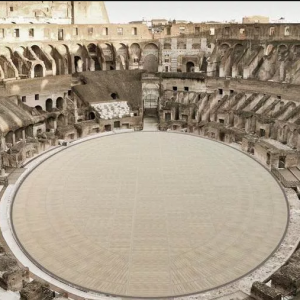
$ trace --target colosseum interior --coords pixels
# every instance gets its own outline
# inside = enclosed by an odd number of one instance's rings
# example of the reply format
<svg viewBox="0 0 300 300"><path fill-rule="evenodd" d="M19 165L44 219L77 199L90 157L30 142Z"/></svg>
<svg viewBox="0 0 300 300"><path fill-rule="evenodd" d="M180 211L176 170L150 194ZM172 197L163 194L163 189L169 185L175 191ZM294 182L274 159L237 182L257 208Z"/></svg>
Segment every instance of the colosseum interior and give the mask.
<svg viewBox="0 0 300 300"><path fill-rule="evenodd" d="M0 194L0 300L38 300L65 299L82 300L131 299L230 300L278 300L299 299L300 283L300 204L300 23L182 23L174 21L148 26L142 23L111 24L103 1L0 1Z"/></svg>

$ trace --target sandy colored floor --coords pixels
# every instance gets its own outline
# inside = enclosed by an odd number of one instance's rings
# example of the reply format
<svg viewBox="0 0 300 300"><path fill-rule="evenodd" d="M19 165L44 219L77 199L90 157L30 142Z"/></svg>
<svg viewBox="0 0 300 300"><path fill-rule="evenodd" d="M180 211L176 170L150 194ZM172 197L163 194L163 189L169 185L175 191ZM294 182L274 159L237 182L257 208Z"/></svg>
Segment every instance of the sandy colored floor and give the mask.
<svg viewBox="0 0 300 300"><path fill-rule="evenodd" d="M17 194L13 208L13 222L16 233L23 246L38 263L60 278L85 288L111 294L138 297L157 297L182 295L200 292L232 281L252 270L265 260L277 246L283 236L287 222L287 206L283 192L270 174L254 160L242 153L225 145L201 138L182 134L159 132L134 132L99 138L68 148L40 165L24 182Z"/></svg>

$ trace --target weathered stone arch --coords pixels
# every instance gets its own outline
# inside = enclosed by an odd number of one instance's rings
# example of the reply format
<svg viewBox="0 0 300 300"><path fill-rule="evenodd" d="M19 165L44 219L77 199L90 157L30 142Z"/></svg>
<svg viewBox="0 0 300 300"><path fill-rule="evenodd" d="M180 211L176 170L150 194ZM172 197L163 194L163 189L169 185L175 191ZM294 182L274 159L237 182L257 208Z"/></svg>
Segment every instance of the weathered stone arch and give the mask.
<svg viewBox="0 0 300 300"><path fill-rule="evenodd" d="M116 46L117 61L120 65L119 64L119 69L128 69L128 49L126 45L122 43L121 43Z"/></svg>
<svg viewBox="0 0 300 300"><path fill-rule="evenodd" d="M89 53L97 53L97 48L96 44L92 43L90 43L87 45L87 49Z"/></svg>
<svg viewBox="0 0 300 300"><path fill-rule="evenodd" d="M62 114L60 114L57 118L57 125L58 127L62 127L65 126L65 116Z"/></svg>
<svg viewBox="0 0 300 300"><path fill-rule="evenodd" d="M48 119L47 117L46 124L46 130L49 131L52 129L55 129L55 118L53 117L49 117Z"/></svg>
<svg viewBox="0 0 300 300"><path fill-rule="evenodd" d="M11 48L6 46L5 47L1 46L3 47L0 47L0 55L6 56L7 58L11 58L13 54L13 52Z"/></svg>
<svg viewBox="0 0 300 300"><path fill-rule="evenodd" d="M101 45L100 43L101 55L101 59L103 66L103 70L116 70L115 57L113 46L108 43L102 43Z"/></svg>
<svg viewBox="0 0 300 300"><path fill-rule="evenodd" d="M64 103L64 99L62 97L58 97L56 100L56 108L61 109L59 110L63 110Z"/></svg>
<svg viewBox="0 0 300 300"><path fill-rule="evenodd" d="M194 62L188 61L186 64L186 72L194 72L195 66Z"/></svg>
<svg viewBox="0 0 300 300"><path fill-rule="evenodd" d="M35 106L36 110L40 113L44 112L43 111L42 107L40 105L36 105L38 106Z"/></svg>
<svg viewBox="0 0 300 300"><path fill-rule="evenodd" d="M145 45L143 49L144 51L147 50L158 51L158 49L159 49L157 44L153 43L149 43Z"/></svg>
<svg viewBox="0 0 300 300"><path fill-rule="evenodd" d="M229 44L225 43L223 43L219 46L218 51L219 55L222 57L224 56L230 47Z"/></svg>
<svg viewBox="0 0 300 300"><path fill-rule="evenodd" d="M47 112L51 112L53 108L53 100L50 98L48 98L45 103L46 110Z"/></svg>
<svg viewBox="0 0 300 300"><path fill-rule="evenodd" d="M42 65L40 64L36 64L33 69L33 77L43 77L44 75L44 69Z"/></svg>
<svg viewBox="0 0 300 300"><path fill-rule="evenodd" d="M281 53L286 52L288 49L288 45L286 44L282 44L278 45L278 52Z"/></svg>
<svg viewBox="0 0 300 300"><path fill-rule="evenodd" d="M132 45L131 43L130 49L129 47L131 56L133 59L137 59L140 60L141 56L141 48L139 44L137 43L133 43Z"/></svg>
<svg viewBox="0 0 300 300"><path fill-rule="evenodd" d="M98 71L102 69L101 66L100 62L101 60L101 56L100 58L99 56L99 50L96 44L92 43L89 43L87 46L87 50L90 57L92 59L89 64L89 70L92 71ZM99 57L100 59L99 61Z"/></svg>

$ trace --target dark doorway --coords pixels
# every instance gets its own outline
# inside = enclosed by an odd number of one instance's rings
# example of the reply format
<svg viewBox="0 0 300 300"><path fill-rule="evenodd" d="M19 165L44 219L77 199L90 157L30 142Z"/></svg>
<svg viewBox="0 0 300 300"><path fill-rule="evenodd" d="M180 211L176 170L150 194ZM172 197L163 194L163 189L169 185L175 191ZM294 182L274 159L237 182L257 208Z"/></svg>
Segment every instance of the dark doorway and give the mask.
<svg viewBox="0 0 300 300"><path fill-rule="evenodd" d="M175 108L175 120L179 120L179 107L178 104Z"/></svg>
<svg viewBox="0 0 300 300"><path fill-rule="evenodd" d="M105 125L105 131L111 131L111 125L109 124L107 125Z"/></svg>
<svg viewBox="0 0 300 300"><path fill-rule="evenodd" d="M77 71L78 63L78 62L81 58L79 56L75 56L74 58L75 72Z"/></svg>
<svg viewBox="0 0 300 300"><path fill-rule="evenodd" d="M186 72L194 72L194 63L192 62L187 62L186 67Z"/></svg>
<svg viewBox="0 0 300 300"><path fill-rule="evenodd" d="M285 164L286 158L285 156L279 156L279 159L278 168L285 168Z"/></svg>
<svg viewBox="0 0 300 300"><path fill-rule="evenodd" d="M101 67L99 61L97 57L93 57L92 59L94 60L95 64L95 71L100 71L101 69Z"/></svg>
<svg viewBox="0 0 300 300"><path fill-rule="evenodd" d="M95 113L94 112L90 112L89 115L89 119L91 120L95 119Z"/></svg>
<svg viewBox="0 0 300 300"><path fill-rule="evenodd" d="M60 97L58 99L57 97L56 104L56 108L60 109L61 111L63 108L63 99L64 98Z"/></svg>
<svg viewBox="0 0 300 300"><path fill-rule="evenodd" d="M111 93L111 98L113 99L117 99L118 97L117 93Z"/></svg>
<svg viewBox="0 0 300 300"><path fill-rule="evenodd" d="M53 103L52 99L47 99L46 102L46 110L47 112L51 112L53 108Z"/></svg>
<svg viewBox="0 0 300 300"><path fill-rule="evenodd" d="M220 141L224 142L225 140L225 133L224 132L220 132L219 139L220 137Z"/></svg>
<svg viewBox="0 0 300 300"><path fill-rule="evenodd" d="M261 128L260 129L260 137L264 137L265 135L265 130Z"/></svg>
<svg viewBox="0 0 300 300"><path fill-rule="evenodd" d="M57 119L57 126L59 127L63 127L65 124L65 119L64 115L59 115Z"/></svg>
<svg viewBox="0 0 300 300"><path fill-rule="evenodd" d="M43 111L42 107L40 106L35 106L35 108L36 108L38 112L42 113Z"/></svg>
<svg viewBox="0 0 300 300"><path fill-rule="evenodd" d="M43 67L39 64L37 64L34 68L34 77L43 77Z"/></svg>
<svg viewBox="0 0 300 300"><path fill-rule="evenodd" d="M267 153L267 157L266 164L269 165L270 165L270 153Z"/></svg>

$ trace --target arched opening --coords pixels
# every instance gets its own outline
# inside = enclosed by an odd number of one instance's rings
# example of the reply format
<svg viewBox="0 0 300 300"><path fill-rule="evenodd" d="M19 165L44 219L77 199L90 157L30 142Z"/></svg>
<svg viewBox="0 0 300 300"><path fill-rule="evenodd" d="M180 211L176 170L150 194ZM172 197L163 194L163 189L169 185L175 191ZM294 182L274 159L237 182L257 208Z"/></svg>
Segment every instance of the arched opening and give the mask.
<svg viewBox="0 0 300 300"><path fill-rule="evenodd" d="M60 109L58 110L63 110L63 99L64 98L60 97L58 99L57 97L56 104L56 108Z"/></svg>
<svg viewBox="0 0 300 300"><path fill-rule="evenodd" d="M46 131L48 132L52 129L54 129L55 121L56 120L52 117L51 117L47 119L46 122Z"/></svg>
<svg viewBox="0 0 300 300"><path fill-rule="evenodd" d="M134 62L136 62L140 60L141 52L141 50L139 44L135 43L131 45L130 48L131 55L132 57L136 57L136 60L138 60Z"/></svg>
<svg viewBox="0 0 300 300"><path fill-rule="evenodd" d="M186 67L186 72L194 72L194 63L192 62L187 62Z"/></svg>
<svg viewBox="0 0 300 300"><path fill-rule="evenodd" d="M74 59L75 71L77 71L78 65L78 61L82 59L78 56L75 56Z"/></svg>
<svg viewBox="0 0 300 300"><path fill-rule="evenodd" d="M221 58L225 55L227 51L230 47L228 44L224 43L221 45L220 45L219 49L219 53L221 57Z"/></svg>
<svg viewBox="0 0 300 300"><path fill-rule="evenodd" d="M100 71L101 69L101 67L99 61L97 57L92 57L93 60L95 64L95 71Z"/></svg>
<svg viewBox="0 0 300 300"><path fill-rule="evenodd" d="M26 138L31 137L33 137L33 125L30 125L26 127L25 130L25 134Z"/></svg>
<svg viewBox="0 0 300 300"><path fill-rule="evenodd" d="M95 44L92 43L87 46L88 50L88 52L92 54L96 54L97 50L97 48Z"/></svg>
<svg viewBox="0 0 300 300"><path fill-rule="evenodd" d="M47 112L51 112L53 108L53 103L52 99L47 99L46 102L46 110Z"/></svg>
<svg viewBox="0 0 300 300"><path fill-rule="evenodd" d="M59 127L63 127L65 124L65 118L63 114L62 114L58 116L57 121L57 126Z"/></svg>
<svg viewBox="0 0 300 300"><path fill-rule="evenodd" d="M5 139L6 144L13 144L13 133L14 132L10 131L6 134Z"/></svg>
<svg viewBox="0 0 300 300"><path fill-rule="evenodd" d="M43 58L41 56L41 49L38 47L40 46L34 45L32 46L31 47L31 48L33 51L38 57L39 59Z"/></svg>
<svg viewBox="0 0 300 300"><path fill-rule="evenodd" d="M36 66L35 64L34 71L34 77L43 77L43 69L42 65L38 64Z"/></svg>
<svg viewBox="0 0 300 300"><path fill-rule="evenodd" d="M95 113L94 112L90 112L89 115L89 119L91 120L95 119Z"/></svg>
<svg viewBox="0 0 300 300"><path fill-rule="evenodd" d="M43 111L42 107L38 105L34 107L36 108L38 112L42 113Z"/></svg>
<svg viewBox="0 0 300 300"><path fill-rule="evenodd" d="M16 130L15 133L15 141L17 142L23 139L23 128L20 128Z"/></svg>
<svg viewBox="0 0 300 300"><path fill-rule="evenodd" d="M118 98L118 94L116 93L111 93L111 95L110 95L112 99L117 99Z"/></svg>

